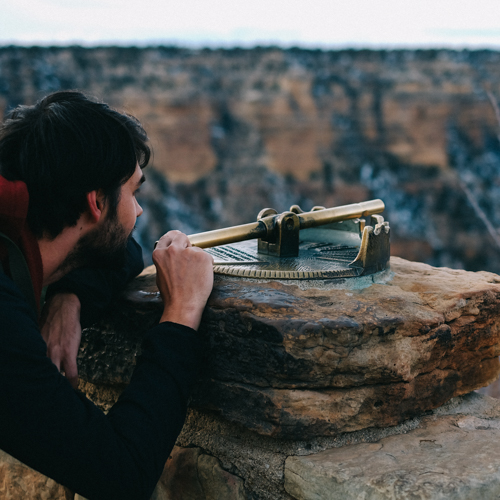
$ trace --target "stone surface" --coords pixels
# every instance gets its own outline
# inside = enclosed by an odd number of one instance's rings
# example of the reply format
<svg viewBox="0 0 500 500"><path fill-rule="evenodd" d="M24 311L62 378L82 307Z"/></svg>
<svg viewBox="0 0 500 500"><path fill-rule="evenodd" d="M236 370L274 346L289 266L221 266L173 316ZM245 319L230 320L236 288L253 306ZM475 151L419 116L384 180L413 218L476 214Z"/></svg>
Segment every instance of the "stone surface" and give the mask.
<svg viewBox="0 0 500 500"><path fill-rule="evenodd" d="M74 496L71 492L51 479L28 467L15 459L6 453L0 450L0 498L3 500L73 500Z"/></svg>
<svg viewBox="0 0 500 500"><path fill-rule="evenodd" d="M314 455L290 457L286 460L285 473L285 489L296 500L356 500L362 498L377 500L497 500L500 495L500 406L497 401L490 412L486 415L479 412L475 415L457 413L449 416L435 415L423 418L419 428L402 435L387 437L373 443L361 444L324 451Z"/></svg>
<svg viewBox="0 0 500 500"><path fill-rule="evenodd" d="M167 462L163 473L150 500L243 500L247 499L242 479L222 469L217 458L204 454L200 448L182 448L175 446ZM25 465L6 453L0 450L0 499L5 500L88 500L83 497L58 484L51 479Z"/></svg>
<svg viewBox="0 0 500 500"><path fill-rule="evenodd" d="M205 369L192 397L191 407L220 413L223 417L263 434L298 439L332 435L375 426L391 426L443 404L451 398L486 385L498 377L500 291L499 276L489 273L473 273L429 266L393 258L391 262L392 275L388 280L360 289L329 288L328 283L319 283L320 288L302 289L296 285L223 278L218 279L204 315L201 330L207 352ZM107 322L84 333L83 345L91 348L91 355L80 358L80 374L88 383L121 386L127 382L142 333L154 316L160 314L160 303L150 275L135 283L120 314L109 315Z"/></svg>
<svg viewBox="0 0 500 500"><path fill-rule="evenodd" d="M164 472L160 480L154 495L151 500L247 500L242 479L222 469L219 460L202 452L201 448L182 448L175 446L165 466Z"/></svg>
<svg viewBox="0 0 500 500"><path fill-rule="evenodd" d="M440 418L452 415L457 418L472 417L482 420L499 418L500 404L497 400L474 393L465 396L454 398L443 406L423 416L408 420L398 426L383 428L372 428L331 437L318 437L307 440L287 440L259 435L212 414L191 410L178 442L182 446L196 446L202 448L219 459L226 470L237 470L237 475L245 480L245 486L251 497L260 500L289 500L293 498L284 490L285 463L293 457L306 457L331 449L347 450L353 446L363 443L375 443L390 436L403 437L415 429L419 429L422 424L426 428L433 425L428 416L435 416L437 423ZM477 458L469 453L466 458L472 463ZM484 455L478 453L477 460L482 460ZM314 500L322 500L321 496ZM462 500L469 500L468 496Z"/></svg>
<svg viewBox="0 0 500 500"><path fill-rule="evenodd" d="M312 453L339 446L346 446L354 443L377 440L383 437L408 431L418 426L418 418L409 420L397 426L383 429L366 429L333 437L319 437L308 440L289 440L260 435L212 413L194 410L190 410L184 427L178 439L179 446L188 447L200 447L220 460L222 467L242 478L250 498L257 500L290 500L289 496L284 489L284 469L286 457Z"/></svg>

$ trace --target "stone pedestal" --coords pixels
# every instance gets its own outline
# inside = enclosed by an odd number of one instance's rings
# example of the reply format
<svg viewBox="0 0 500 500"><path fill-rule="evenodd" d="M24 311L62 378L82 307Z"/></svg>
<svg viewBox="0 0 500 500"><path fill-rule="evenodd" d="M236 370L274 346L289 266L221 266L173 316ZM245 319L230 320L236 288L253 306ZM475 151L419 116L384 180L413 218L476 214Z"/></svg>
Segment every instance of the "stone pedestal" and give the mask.
<svg viewBox="0 0 500 500"><path fill-rule="evenodd" d="M498 377L500 289L496 275L440 269L393 259L391 276L373 278L375 282L361 289L351 288L348 281L339 288L332 288L333 284L321 283L322 287L305 289L276 282L266 283L220 280L210 300L202 331L207 343L207 368L192 401L193 407L212 410L261 434L291 439L330 436L374 426L381 427L392 425L439 406L452 397L485 385Z"/></svg>
<svg viewBox="0 0 500 500"><path fill-rule="evenodd" d="M486 385L496 379L500 373L499 354L500 277L490 273L473 273L429 266L393 258L390 273L342 283L309 282L307 287L274 281L264 282L224 277L218 278L204 315L201 332L206 354L205 368L193 395L191 406L201 411L211 411L260 434L289 439L307 439L319 436L332 436L365 428L391 426L440 406L453 397ZM134 283L107 321L86 331L83 340L85 355L81 357L80 375L94 386L95 395L105 387L122 387L128 382L143 333L160 315L161 305L154 283L154 276L146 274Z"/></svg>
<svg viewBox="0 0 500 500"><path fill-rule="evenodd" d="M300 462L292 460L359 442L375 442L386 436L407 432L421 425L421 416L456 397L488 384L499 376L499 347L500 277L490 273L474 273L433 267L392 258L390 272L356 281L303 283L262 282L218 276L204 316L200 334L205 345L206 359L204 369L193 395L187 422L177 444L182 448L195 447L218 459L223 470L243 481L245 494L261 499L309 498L291 478ZM86 331L83 338L80 371L87 393L105 407L112 403L129 379L143 333L160 316L161 304L152 275L146 272L129 289L105 322Z"/></svg>

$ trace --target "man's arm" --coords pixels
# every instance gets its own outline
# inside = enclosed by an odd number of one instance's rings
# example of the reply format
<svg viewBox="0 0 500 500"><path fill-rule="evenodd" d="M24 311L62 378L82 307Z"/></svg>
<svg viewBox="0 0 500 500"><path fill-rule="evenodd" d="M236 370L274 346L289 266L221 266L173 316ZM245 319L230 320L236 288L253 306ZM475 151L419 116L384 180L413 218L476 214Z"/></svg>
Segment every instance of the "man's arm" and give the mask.
<svg viewBox="0 0 500 500"><path fill-rule="evenodd" d="M121 292L126 284L143 270L142 250L140 246L130 237L127 244L125 264L120 270L113 270L94 268L84 268L73 271L48 288L46 296L46 302L42 312L41 325L42 336L47 345L47 354L59 370L63 372L75 389L78 385L77 357L81 339L82 326L88 326L97 320L115 296Z"/></svg>
<svg viewBox="0 0 500 500"><path fill-rule="evenodd" d="M47 300L43 310L41 324L41 334L47 346L47 355L52 361L59 371L64 372L64 374L71 384L74 389L78 389L78 377L77 358L81 339L82 329L80 319L80 315L81 305L78 296L72 293L65 293L61 292L53 295Z"/></svg>
<svg viewBox="0 0 500 500"><path fill-rule="evenodd" d="M45 354L45 344L40 336L34 316L20 293L8 278L0 276L0 393L9 404L0 406L0 448L27 464L86 497L94 500L116 498L139 500L149 498L184 422L190 388L198 373L201 351L195 330L186 324L197 326L212 286L213 277L212 258L206 253L190 247L186 235L175 233L163 237L155 252L159 285L164 301L163 322L147 333L129 386L106 416L86 398L74 390ZM172 323L174 317L185 324ZM173 277L167 277L171 270Z"/></svg>

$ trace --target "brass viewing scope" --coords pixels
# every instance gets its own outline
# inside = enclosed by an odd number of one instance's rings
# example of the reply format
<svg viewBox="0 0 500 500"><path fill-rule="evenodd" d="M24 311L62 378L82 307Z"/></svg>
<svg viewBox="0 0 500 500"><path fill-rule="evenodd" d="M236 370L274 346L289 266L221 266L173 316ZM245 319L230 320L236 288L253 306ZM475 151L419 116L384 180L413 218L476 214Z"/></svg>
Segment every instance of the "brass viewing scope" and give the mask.
<svg viewBox="0 0 500 500"><path fill-rule="evenodd" d="M283 223L291 231L311 228L345 220L359 218L377 214L384 211L385 206L382 200L378 199L364 202L329 208L313 209L313 211L297 213L300 209L279 214L270 209L262 210L256 222L190 235L188 237L192 245L202 248L206 248L234 243L258 238L265 239L273 238L277 227Z"/></svg>

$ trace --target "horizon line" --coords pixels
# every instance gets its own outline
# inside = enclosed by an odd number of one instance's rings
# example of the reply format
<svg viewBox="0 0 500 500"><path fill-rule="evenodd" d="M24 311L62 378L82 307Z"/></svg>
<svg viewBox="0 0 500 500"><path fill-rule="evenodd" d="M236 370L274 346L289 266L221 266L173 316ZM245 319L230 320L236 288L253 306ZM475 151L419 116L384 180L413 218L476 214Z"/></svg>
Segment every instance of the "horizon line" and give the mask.
<svg viewBox="0 0 500 500"><path fill-rule="evenodd" d="M86 49L101 48L132 48L143 49L164 47L189 50L232 50L273 49L286 50L295 49L313 51L343 51L347 50L364 51L416 51L420 50L475 51L500 51L500 42L496 44L412 44L408 43L402 44L364 44L360 43L324 44L270 42L247 42L215 43L211 42L203 43L188 43L177 41L164 40L134 41L111 40L95 41L90 42L81 40L69 41L33 41L25 42L17 40L0 40L0 48L16 47L21 48L68 48L77 47Z"/></svg>

